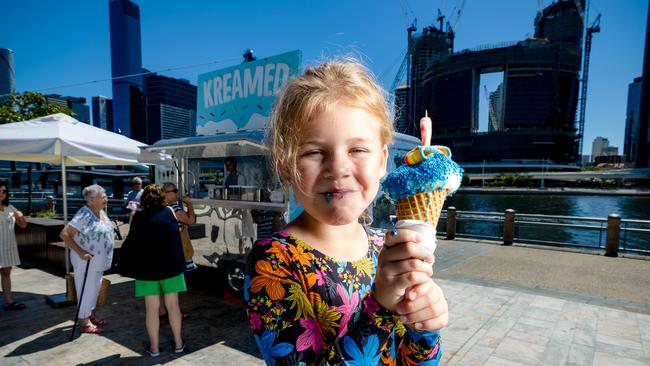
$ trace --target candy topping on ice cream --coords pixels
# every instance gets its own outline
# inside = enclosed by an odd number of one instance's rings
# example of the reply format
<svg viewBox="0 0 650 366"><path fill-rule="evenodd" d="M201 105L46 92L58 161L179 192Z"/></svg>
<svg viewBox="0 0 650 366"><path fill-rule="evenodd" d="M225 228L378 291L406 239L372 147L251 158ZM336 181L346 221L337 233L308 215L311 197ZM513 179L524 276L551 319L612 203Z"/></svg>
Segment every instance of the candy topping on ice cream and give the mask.
<svg viewBox="0 0 650 366"><path fill-rule="evenodd" d="M448 190L449 194L455 192L460 185L463 169L451 160L451 153L447 147L441 146L420 146L414 148L406 155L405 160L406 164L401 166L389 174L383 182L383 188L394 201L421 192L430 192L436 190Z"/></svg>

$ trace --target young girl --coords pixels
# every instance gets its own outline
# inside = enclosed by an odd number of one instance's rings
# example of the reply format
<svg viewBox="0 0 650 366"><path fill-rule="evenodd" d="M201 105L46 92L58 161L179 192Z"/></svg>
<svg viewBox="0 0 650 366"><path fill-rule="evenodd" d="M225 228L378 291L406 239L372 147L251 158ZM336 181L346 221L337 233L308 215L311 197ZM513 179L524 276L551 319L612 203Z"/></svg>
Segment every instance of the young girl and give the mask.
<svg viewBox="0 0 650 366"><path fill-rule="evenodd" d="M244 296L251 327L264 359L269 365L328 364L350 363L358 365L437 364L441 355L439 329L446 325L448 316L447 303L440 288L431 280L433 255L419 245L420 237L414 231L402 230L385 234L362 226L358 221L378 192L380 179L385 175L389 145L392 139L392 121L382 91L361 65L348 61L327 63L305 71L304 75L294 78L277 99L271 119L271 129L268 143L274 163L283 181L291 186L304 212L281 231L256 243L249 256Z"/></svg>

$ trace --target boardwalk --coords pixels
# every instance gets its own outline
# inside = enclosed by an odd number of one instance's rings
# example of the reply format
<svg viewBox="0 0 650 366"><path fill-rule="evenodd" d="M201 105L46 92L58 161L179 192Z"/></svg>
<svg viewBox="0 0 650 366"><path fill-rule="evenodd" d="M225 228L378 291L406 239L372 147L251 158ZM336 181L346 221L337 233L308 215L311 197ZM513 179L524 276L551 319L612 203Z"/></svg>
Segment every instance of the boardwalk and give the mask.
<svg viewBox="0 0 650 366"><path fill-rule="evenodd" d="M435 275L447 295L450 305L450 324L443 332L445 365L650 365L650 259L608 258L603 256L520 246L504 247L488 243L464 240L441 241L438 249ZM133 298L133 281L115 274L107 276L112 282L108 304L98 310L111 321L101 336L85 334L68 343L74 311L73 307L54 309L45 304L45 296L64 291L64 279L44 270L35 262L13 270L15 299L27 304L28 309L20 312L0 311L0 365L259 365L263 364L249 331L242 306L224 300L213 269L204 269L191 273L188 279L189 291L181 296L182 309L190 315L182 325L189 352L181 356L170 355L171 343L168 325L161 326L162 357L152 358L145 355L143 344L145 338L143 302Z"/></svg>

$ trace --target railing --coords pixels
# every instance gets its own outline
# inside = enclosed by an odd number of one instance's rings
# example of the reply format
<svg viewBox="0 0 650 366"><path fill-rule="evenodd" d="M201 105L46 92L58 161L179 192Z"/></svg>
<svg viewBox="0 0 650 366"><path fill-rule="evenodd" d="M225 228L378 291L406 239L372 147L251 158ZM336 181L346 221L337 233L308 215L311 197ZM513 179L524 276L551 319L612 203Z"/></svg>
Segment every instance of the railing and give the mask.
<svg viewBox="0 0 650 366"><path fill-rule="evenodd" d="M107 206L107 214L111 219L128 220L129 211L126 207L126 201L121 199L109 199ZM77 211L87 202L81 198L67 198L67 205L68 219L72 218ZM52 201L51 204L56 213L55 218L63 218L63 204L61 198L48 198Z"/></svg>
<svg viewBox="0 0 650 366"><path fill-rule="evenodd" d="M617 215L613 214L606 218L545 215L529 214L516 214L514 210L508 209L504 213L459 211L452 207L443 211L439 225L439 232L444 232L448 239L452 239L457 236L499 240L505 245L511 245L514 241L526 243L600 250L604 249L607 256L617 256L619 251L639 254L650 255L650 221L623 219Z"/></svg>
<svg viewBox="0 0 650 366"><path fill-rule="evenodd" d="M638 254L650 255L650 220L641 220L623 219L617 215L613 214L606 218L527 214L517 214L514 210L508 209L504 213L494 212L459 211L453 207L443 210L437 229L439 233L444 233L448 239L453 239L457 236L497 240L502 241L504 245L510 245L514 242L599 250L604 250L607 256L617 256L619 251ZM127 219L128 215L124 200L110 199L108 205L108 215L113 219ZM70 219L78 209L86 203L82 198L68 198L68 215ZM58 213L62 211L61 198L56 198L55 203Z"/></svg>

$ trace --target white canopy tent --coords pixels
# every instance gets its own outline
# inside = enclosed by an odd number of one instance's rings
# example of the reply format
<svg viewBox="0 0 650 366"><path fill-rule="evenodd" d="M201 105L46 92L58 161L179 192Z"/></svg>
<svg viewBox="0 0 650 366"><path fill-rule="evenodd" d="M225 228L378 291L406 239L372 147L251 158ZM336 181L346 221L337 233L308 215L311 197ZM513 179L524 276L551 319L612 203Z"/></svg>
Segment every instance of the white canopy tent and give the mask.
<svg viewBox="0 0 650 366"><path fill-rule="evenodd" d="M60 165L62 174L62 188L64 224L67 224L67 197L66 166L107 165L133 165L140 164L145 158L142 149L147 145L136 140L83 123L66 114L59 113L30 120L0 125L0 160L46 163ZM66 273L69 272L68 248L66 246Z"/></svg>

